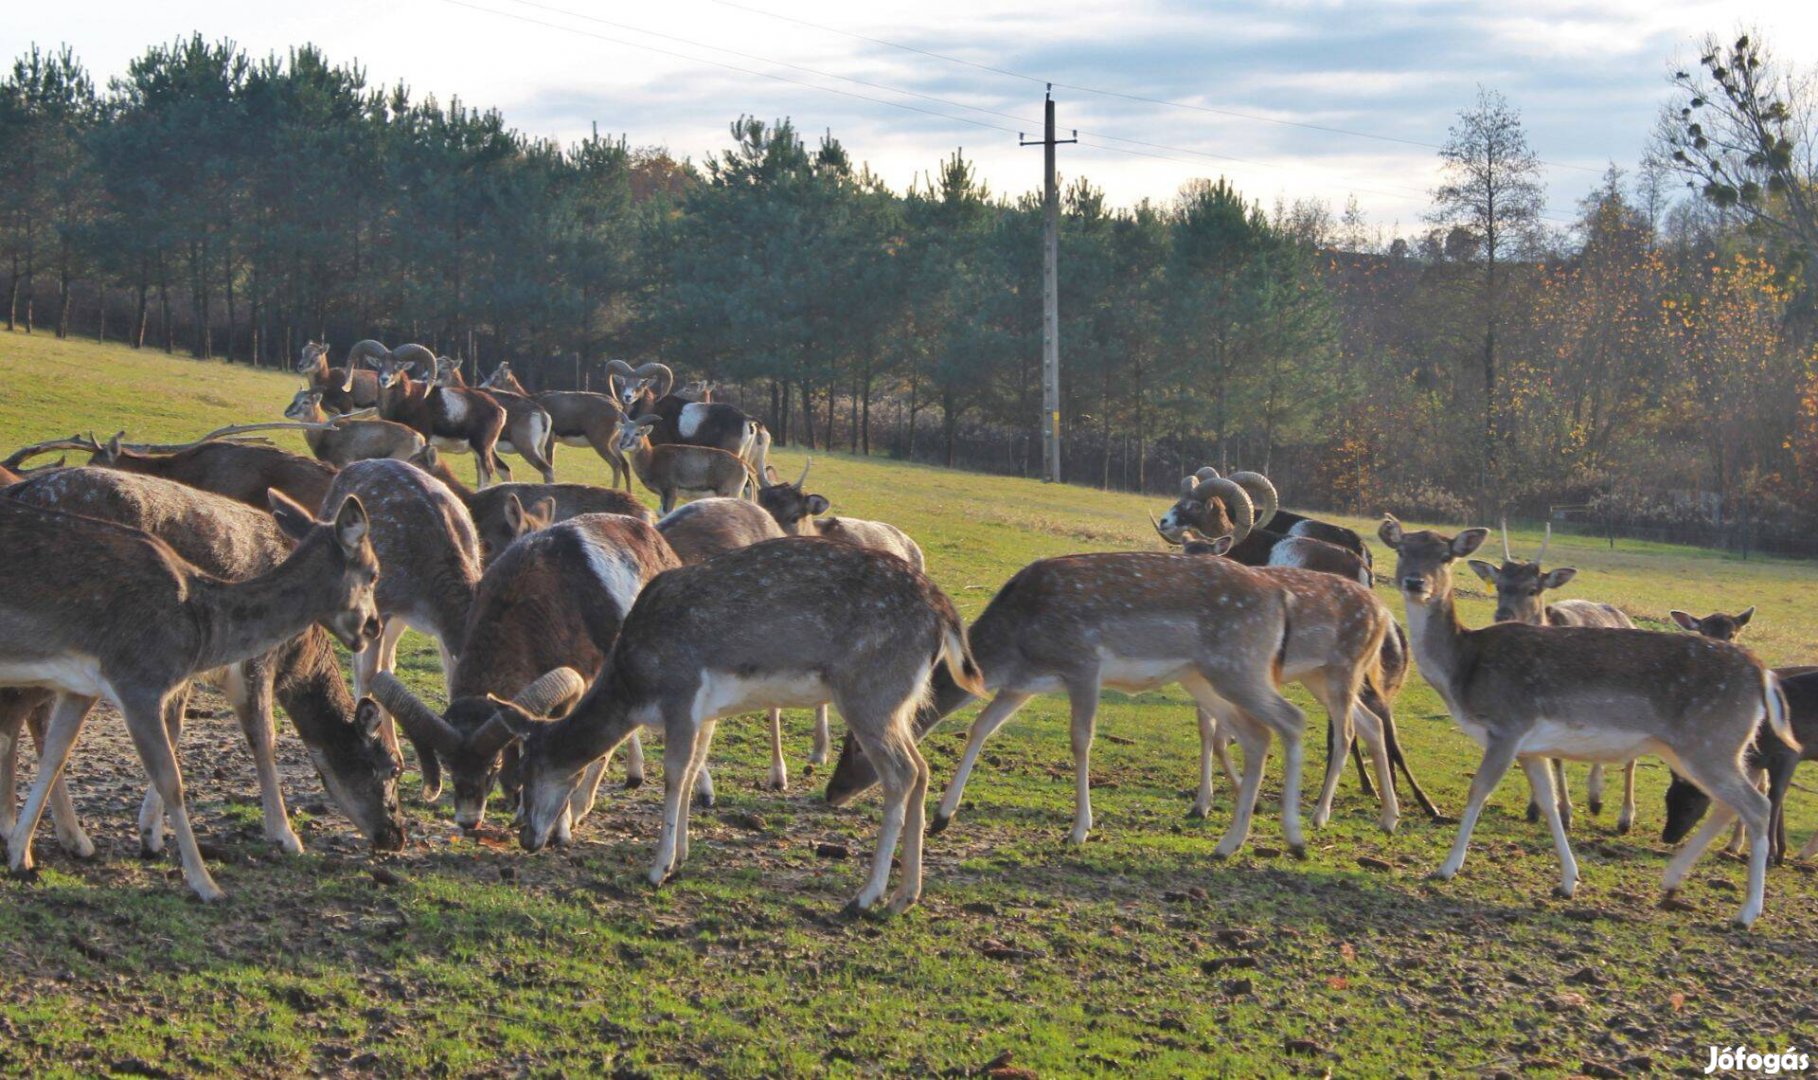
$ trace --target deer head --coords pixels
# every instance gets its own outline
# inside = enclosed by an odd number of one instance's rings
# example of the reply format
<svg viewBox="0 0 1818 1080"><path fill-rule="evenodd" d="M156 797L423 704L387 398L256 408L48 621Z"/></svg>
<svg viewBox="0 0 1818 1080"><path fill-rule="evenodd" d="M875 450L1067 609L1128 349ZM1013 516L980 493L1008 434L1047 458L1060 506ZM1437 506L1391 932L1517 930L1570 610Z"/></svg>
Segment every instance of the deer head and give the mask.
<svg viewBox="0 0 1818 1080"><path fill-rule="evenodd" d="M1505 521L1500 524L1505 558L1499 568L1481 560L1470 560L1469 566L1484 582L1496 591L1497 601L1495 620L1499 622L1509 621L1540 625L1546 622L1544 592L1564 585L1576 575L1576 568L1566 567L1543 573L1542 565L1550 540L1550 522L1540 548L1532 563L1517 559L1512 555Z"/></svg>

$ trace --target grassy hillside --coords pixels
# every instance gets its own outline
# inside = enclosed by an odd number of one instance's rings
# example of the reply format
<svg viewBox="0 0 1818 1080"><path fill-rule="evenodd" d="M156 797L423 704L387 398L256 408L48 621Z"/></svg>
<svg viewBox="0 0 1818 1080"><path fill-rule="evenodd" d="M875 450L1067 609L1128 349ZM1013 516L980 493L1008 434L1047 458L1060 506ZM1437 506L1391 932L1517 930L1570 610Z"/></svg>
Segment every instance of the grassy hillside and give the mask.
<svg viewBox="0 0 1818 1080"><path fill-rule="evenodd" d="M1640 826L1627 837L1581 809L1574 840L1585 877L1573 901L1549 896L1557 869L1544 828L1521 820L1526 784L1512 775L1492 802L1460 878L1430 884L1453 830L1411 815L1388 837L1348 775L1332 825L1312 834L1308 863L1281 858L1279 817L1263 808L1249 850L1223 864L1208 857L1231 812L1223 778L1210 820L1187 819L1197 738L1183 694L1106 695L1094 755L1096 834L1082 849L1063 847L1073 797L1064 700L1038 698L989 745L954 827L930 841L924 906L900 920L846 924L832 918L858 883L877 824L877 801L832 812L805 773L806 718L788 732L793 791L759 792L768 756L760 722L728 720L714 743L720 807L695 815L695 850L679 881L657 893L640 882L658 827L658 791L612 792L567 849L526 857L495 836L453 838L449 810L406 800L418 834L378 875L304 770L288 774L308 855L271 857L258 834L256 793L230 723L198 723L183 745L192 798L229 901L204 910L160 866L139 863L131 813L138 774L113 716L92 720L71 778L101 857L78 864L40 833L41 882L0 884L0 1070L21 1071L504 1073L967 1074L1024 1067L1037 1073L1575 1073L1591 1062L1624 1070L1704 1068L1707 1045L1818 1045L1818 886L1808 865L1771 872L1767 913L1751 935L1726 929L1744 876L1739 863L1710 857L1692 877L1685 912L1657 910L1663 768L1642 770ZM932 574L970 617L1018 567L1042 555L1158 547L1144 514L1166 501L836 455L816 455L810 484L844 512L899 523L924 545ZM163 440L279 413L300 381L293 375L0 334L0 446L85 430ZM1747 640L1774 664L1818 658L1818 566L1671 547L1559 537L1548 562L1581 569L1564 594L1613 601L1642 620L1758 605ZM1477 756L1418 678L1396 706L1405 744L1429 792L1456 813ZM937 789L953 772L969 712L928 739ZM428 695L440 690L432 649L411 640L404 674ZM560 478L604 481L592 452L562 448ZM1793 792L1793 844L1818 827L1818 798ZM1466 621L1486 621L1488 602L1470 597ZM1539 534L1517 531L1517 552L1533 554ZM779 450L775 462L793 476L802 456Z"/></svg>

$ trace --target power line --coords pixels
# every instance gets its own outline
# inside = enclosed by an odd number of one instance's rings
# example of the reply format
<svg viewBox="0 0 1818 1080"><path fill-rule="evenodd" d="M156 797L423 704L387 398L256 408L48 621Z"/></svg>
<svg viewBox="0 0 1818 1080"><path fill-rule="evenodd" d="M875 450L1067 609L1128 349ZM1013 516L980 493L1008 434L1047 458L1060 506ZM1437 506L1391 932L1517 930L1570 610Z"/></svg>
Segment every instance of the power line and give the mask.
<svg viewBox="0 0 1818 1080"><path fill-rule="evenodd" d="M1438 150L1441 145L1401 137L1244 112L1235 110L1148 96L1049 79L867 35L766 10L731 0L706 0L718 5L968 67L1016 79L1080 92L1258 122L1297 127L1310 130ZM1540 161L1543 165L1563 169L1599 173L1602 169L1558 162Z"/></svg>

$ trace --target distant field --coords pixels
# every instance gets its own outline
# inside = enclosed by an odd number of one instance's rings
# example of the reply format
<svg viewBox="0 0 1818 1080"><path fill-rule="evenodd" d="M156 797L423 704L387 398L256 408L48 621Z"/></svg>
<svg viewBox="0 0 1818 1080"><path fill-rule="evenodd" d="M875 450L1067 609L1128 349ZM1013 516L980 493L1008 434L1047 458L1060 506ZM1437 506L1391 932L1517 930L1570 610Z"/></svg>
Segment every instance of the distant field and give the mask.
<svg viewBox="0 0 1818 1080"><path fill-rule="evenodd" d="M567 849L526 856L496 838L454 839L450 811L406 798L418 834L379 878L288 737L286 780L309 854L279 858L259 838L256 786L230 720L194 722L183 755L201 832L229 901L206 909L190 900L169 863L140 863L133 823L141 774L114 715L93 718L71 764L72 785L101 855L80 864L40 832L40 883L0 883L0 1071L36 1075L375 1072L398 1075L945 1074L1019 1073L1567 1075L1593 1069L1703 1071L1709 1045L1818 1049L1818 882L1809 864L1770 871L1767 914L1748 935L1728 930L1744 868L1713 856L1690 879L1688 913L1657 910L1664 768L1642 769L1640 826L1628 837L1583 810L1580 767L1575 842L1585 877L1575 900L1551 898L1557 868L1545 829L1522 820L1526 784L1512 775L1492 802L1463 873L1452 883L1425 882L1453 835L1415 813L1385 837L1350 775L1305 864L1282 857L1278 816L1263 808L1248 850L1224 864L1208 857L1231 812L1223 778L1210 820L1188 820L1197 736L1184 694L1106 695L1094 755L1096 834L1082 849L1064 847L1073 798L1064 700L1038 698L990 743L955 826L931 841L923 907L896 921L837 922L877 829L877 800L834 812L805 773L808 727L800 715L789 733L791 792L758 791L768 758L761 722L728 720L714 743L720 807L694 815L696 846L679 881L657 893L641 883L658 825L660 787L609 795ZM1017 568L1043 555L1159 547L1144 514L1167 500L818 453L809 482L842 512L893 521L921 541L933 575L970 618ZM0 449L80 430L162 442L253 419L277 419L299 377L39 336L0 335ZM1654 626L1671 610L1760 609L1744 640L1776 665L1818 659L1818 565L1635 542L1555 537L1548 563L1580 568L1563 595L1607 600ZM1477 755L1418 678L1396 706L1405 746L1429 793L1456 813ZM927 741L938 789L956 763L970 711ZM408 638L403 674L428 695L441 689L432 649ZM557 476L603 483L607 472L589 450L560 449ZM1818 828L1818 795L1796 789L1789 805L1794 845ZM1490 605L1477 595L1462 604L1467 622L1486 622ZM1517 554L1533 554L1539 531L1516 530ZM821 842L847 845L850 860L817 857ZM803 455L780 449L772 459L792 476ZM1322 726L1324 716L1298 688L1289 695Z"/></svg>

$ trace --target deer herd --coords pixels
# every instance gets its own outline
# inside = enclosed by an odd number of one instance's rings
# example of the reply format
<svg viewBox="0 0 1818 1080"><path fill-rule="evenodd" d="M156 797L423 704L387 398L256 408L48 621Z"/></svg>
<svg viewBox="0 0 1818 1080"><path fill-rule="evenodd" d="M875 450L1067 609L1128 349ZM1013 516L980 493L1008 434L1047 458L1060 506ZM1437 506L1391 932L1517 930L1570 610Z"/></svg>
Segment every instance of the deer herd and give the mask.
<svg viewBox="0 0 1818 1080"><path fill-rule="evenodd" d="M12 871L31 871L33 834L48 809L59 845L80 858L94 855L63 777L86 718L101 699L120 711L150 782L137 824L145 853L162 851L167 819L188 885L202 899L220 898L192 829L176 746L192 686L200 680L225 692L253 753L269 841L298 853L275 763L273 705L288 713L329 796L378 852L403 848L401 726L432 804L449 777L457 825L477 830L495 791L506 801L525 850L566 842L594 807L612 756L623 745L627 787L643 782L642 729L663 734L664 805L651 882L666 882L687 860L691 804L713 805L710 747L720 717L764 710L771 726L770 788L787 788L780 710L815 708L814 764L832 757L829 705L846 727L826 795L837 806L880 784L885 807L870 873L848 908L903 910L920 898L924 835L952 827L985 742L1036 694L1064 693L1070 704L1076 806L1069 842L1085 843L1093 827L1090 756L1101 692L1179 686L1193 701L1201 745L1194 816L1209 816L1217 771L1235 787L1233 818L1212 854L1233 856L1248 841L1268 753L1281 744L1281 829L1291 852L1305 855L1299 799L1306 719L1282 688L1298 682L1327 712L1326 762L1310 825L1327 824L1346 759L1354 756L1385 833L1399 824L1398 784L1435 821L1446 820L1411 772L1397 736L1393 702L1416 665L1481 753L1451 851L1434 876L1458 874L1487 798L1518 762L1558 855L1562 896L1578 885L1563 761L1591 762L1590 809L1599 812L1604 766L1625 770L1619 832L1633 827L1635 760L1656 755L1673 769L1664 840L1686 840L1665 871L1669 894L1726 827L1748 848L1748 885L1736 921L1746 927L1762 913L1767 863L1785 858L1784 802L1796 764L1818 751L1818 668L1769 669L1734 641L1754 613L1671 616L1686 633L1643 630L1612 605L1542 598L1577 572L1543 565L1514 557L1504 528L1501 566L1473 559L1489 530L1412 531L1386 516L1377 537L1391 552L1407 630L1378 595L1371 547L1352 529L1286 512L1262 474L1199 469L1153 527L1177 551L1080 554L1039 560L1013 575L969 628L925 571L921 547L889 523L829 515L829 499L775 473L765 427L697 382L677 390L669 367L609 362L610 393L529 391L503 363L481 382L426 347L365 340L335 368L321 343L303 349L287 421L236 425L184 445L148 446L78 435L29 445L0 464L0 545L8 552L0 598L0 822ZM985 698L931 823L923 821L931 772L917 745L945 717ZM435 640L447 704L429 702L395 675L395 650L406 627ZM1468 629L1456 614L1454 564L1462 560L1496 594L1495 622ZM611 487L555 482L556 446L590 447L610 469ZM300 428L315 459L284 452L253 436L261 428ZM29 729L39 763L21 809L14 789L20 740ZM442 457L472 453L480 486L468 488ZM89 454L86 464L25 465L56 450ZM502 454L528 462L542 482L516 483ZM633 475L661 501L660 518L630 494ZM332 644L352 652L351 693Z"/></svg>

